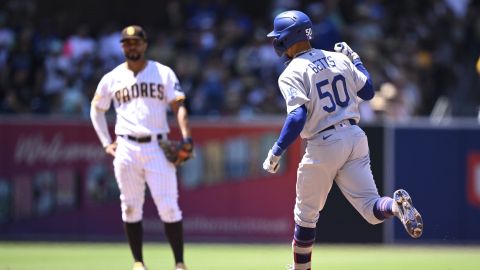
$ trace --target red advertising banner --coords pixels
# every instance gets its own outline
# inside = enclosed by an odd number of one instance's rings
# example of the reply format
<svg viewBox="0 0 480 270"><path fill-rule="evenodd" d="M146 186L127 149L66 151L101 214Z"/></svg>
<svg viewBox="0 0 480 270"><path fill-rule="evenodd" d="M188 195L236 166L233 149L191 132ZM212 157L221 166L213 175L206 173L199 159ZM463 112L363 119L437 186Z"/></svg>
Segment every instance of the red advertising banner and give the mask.
<svg viewBox="0 0 480 270"><path fill-rule="evenodd" d="M476 207L480 208L480 152L473 152L468 154L467 161L467 186L466 184L467 190L467 197L470 204Z"/></svg>
<svg viewBox="0 0 480 270"><path fill-rule="evenodd" d="M112 158L105 155L89 121L35 119L31 120L5 119L0 121L0 239L57 237L63 239L115 239L123 237L117 186L113 175ZM195 158L179 168L180 204L183 211L186 240L227 241L289 241L293 228L293 208L295 197L296 166L300 158L300 142L296 142L282 159L281 170L275 175L266 174L261 168L265 156L278 135L282 122L277 119L272 121L244 122L239 120L221 121L192 120L192 131L195 143ZM145 234L163 238L161 224L152 201L147 194L144 212ZM175 138L178 133L172 132L171 137Z"/></svg>

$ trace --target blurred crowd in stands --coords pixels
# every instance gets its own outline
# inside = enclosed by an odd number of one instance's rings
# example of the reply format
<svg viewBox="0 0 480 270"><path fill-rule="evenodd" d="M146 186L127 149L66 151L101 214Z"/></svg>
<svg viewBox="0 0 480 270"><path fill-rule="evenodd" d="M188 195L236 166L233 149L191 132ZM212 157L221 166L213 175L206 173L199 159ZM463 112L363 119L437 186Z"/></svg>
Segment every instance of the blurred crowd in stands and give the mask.
<svg viewBox="0 0 480 270"><path fill-rule="evenodd" d="M406 121L413 116L429 116L441 99L446 100L451 114L461 116L476 116L477 106L480 102L479 75L474 68L480 53L480 1L468 0L405 0L401 1L375 0L333 0L315 1L271 0L261 15L245 12L233 1L210 0L190 1L171 1L165 1L166 23L145 25L140 21L136 22L145 28L149 37L148 57L170 66L174 69L188 97L187 104L192 115L239 116L246 118L261 115L285 114L285 105L277 86L277 78L283 69L285 60L277 57L266 35L271 29L274 16L283 10L296 9L304 11L313 21L314 34L313 47L332 50L335 42L346 41L359 54L373 78L376 94L374 100L361 104L362 116L365 121L388 119L394 121ZM122 25L118 22L105 21L101 27L93 27L87 23L78 22L76 30L66 33L60 30L61 19L50 13L43 18L36 14L40 1L28 0L7 0L0 8L0 114L55 114L87 118L91 99L101 76L124 60L119 41Z"/></svg>

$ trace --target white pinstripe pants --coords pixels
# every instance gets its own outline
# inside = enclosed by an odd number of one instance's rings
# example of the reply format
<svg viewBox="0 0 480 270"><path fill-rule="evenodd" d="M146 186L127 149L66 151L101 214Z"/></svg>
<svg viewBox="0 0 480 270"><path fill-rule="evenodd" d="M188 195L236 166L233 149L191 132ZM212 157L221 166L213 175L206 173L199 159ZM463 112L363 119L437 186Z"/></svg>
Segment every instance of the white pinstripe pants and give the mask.
<svg viewBox="0 0 480 270"><path fill-rule="evenodd" d="M116 150L116 154L113 162L115 174L120 193L122 216L122 221L132 223L142 220L143 214L143 207L145 196L145 184L147 184L156 206L161 220L168 223L180 221L182 218L182 214L178 204L178 190L175 165L167 161L163 152L160 148L156 140L146 143L138 143L118 136L117 141L118 145Z"/></svg>

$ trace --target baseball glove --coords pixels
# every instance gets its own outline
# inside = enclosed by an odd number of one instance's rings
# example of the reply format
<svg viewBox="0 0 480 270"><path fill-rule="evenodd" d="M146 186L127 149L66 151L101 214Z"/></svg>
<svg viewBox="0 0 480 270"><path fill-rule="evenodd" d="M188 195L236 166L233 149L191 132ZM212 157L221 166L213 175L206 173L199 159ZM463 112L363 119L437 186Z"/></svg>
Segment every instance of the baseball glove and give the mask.
<svg viewBox="0 0 480 270"><path fill-rule="evenodd" d="M182 165L186 161L193 157L193 142L191 138L181 141L167 140L163 140L159 141L159 146L163 151L167 159L176 166Z"/></svg>

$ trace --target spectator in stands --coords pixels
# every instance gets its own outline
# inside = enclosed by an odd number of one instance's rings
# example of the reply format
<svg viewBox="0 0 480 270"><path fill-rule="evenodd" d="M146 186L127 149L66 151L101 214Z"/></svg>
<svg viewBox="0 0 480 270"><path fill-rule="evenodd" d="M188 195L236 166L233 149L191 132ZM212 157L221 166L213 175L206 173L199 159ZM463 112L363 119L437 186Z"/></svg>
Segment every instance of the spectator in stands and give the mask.
<svg viewBox="0 0 480 270"><path fill-rule="evenodd" d="M453 109L453 113L471 115L479 101L477 77L472 71L471 64L480 54L480 32L476 27L480 22L480 2L471 0L457 1L452 0L356 1L329 1L313 2L293 0L270 0L270 6L263 15L253 15L242 11L236 1L201 0L197 1L168 1L162 23L149 25L153 34L150 43L152 57L176 69L189 98L186 102L193 115L227 115L280 114L285 110L275 101L281 98L278 91L270 91L269 85L276 85L276 79L285 67L263 37L270 27L272 16L286 9L307 10L319 34L312 42L328 50L339 39L345 40L364 55L378 92L383 84L392 84L398 93L397 105L401 105L402 117L388 117L394 121L406 121L412 117L429 115L439 97L449 100L453 107L458 104L469 108L462 111ZM72 110L64 107L52 106L50 113L65 113L81 116L84 110L83 99L90 100L92 95L90 87L104 71L124 60L120 50L117 28L107 21L101 27L69 21L68 13L54 16L39 14L35 1L22 1L6 0L0 13L0 113L46 113L52 93L69 93L61 96L69 104L76 104ZM64 44L63 53L58 56L49 51L52 40ZM376 109L378 104L363 104L365 116L372 121L386 119L372 117L371 108ZM56 65L63 75L54 72ZM261 94L259 89L269 89Z"/></svg>
<svg viewBox="0 0 480 270"><path fill-rule="evenodd" d="M56 40L50 43L50 47L44 61L44 73L43 94L45 98L47 107L49 108L51 113L59 113L61 104L60 101L63 93L67 87L67 83L70 78L70 67L71 63L68 58L64 57L62 49L63 45L61 41Z"/></svg>
<svg viewBox="0 0 480 270"><path fill-rule="evenodd" d="M103 64L101 68L102 69L101 73L107 72L107 71L112 69L118 65L123 62L124 58L123 52L121 48L121 44L118 42L121 38L121 33L117 30L121 28L114 23L111 22L106 24L102 30L98 39L98 46L97 55L101 63ZM94 47L92 43L88 46Z"/></svg>

